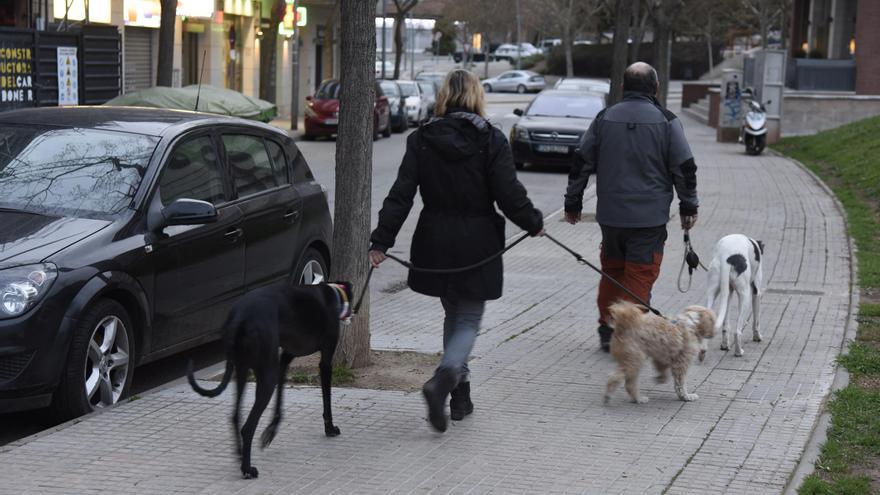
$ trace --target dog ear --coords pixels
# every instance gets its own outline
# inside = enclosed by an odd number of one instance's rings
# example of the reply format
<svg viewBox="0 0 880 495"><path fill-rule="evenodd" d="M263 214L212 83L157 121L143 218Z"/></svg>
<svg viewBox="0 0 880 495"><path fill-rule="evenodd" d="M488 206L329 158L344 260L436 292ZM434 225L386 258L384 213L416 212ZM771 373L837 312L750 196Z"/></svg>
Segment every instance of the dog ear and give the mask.
<svg viewBox="0 0 880 495"><path fill-rule="evenodd" d="M764 245L763 241L759 240L756 241L759 247L761 254L764 254L765 245Z"/></svg>

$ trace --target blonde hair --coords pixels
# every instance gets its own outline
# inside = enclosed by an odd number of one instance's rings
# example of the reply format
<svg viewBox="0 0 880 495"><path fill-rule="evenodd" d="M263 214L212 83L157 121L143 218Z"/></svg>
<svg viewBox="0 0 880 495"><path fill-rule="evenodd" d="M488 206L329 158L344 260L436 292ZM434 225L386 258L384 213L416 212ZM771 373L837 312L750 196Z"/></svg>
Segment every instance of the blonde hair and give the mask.
<svg viewBox="0 0 880 495"><path fill-rule="evenodd" d="M483 89L477 76L465 69L457 69L450 72L446 77L438 93L435 111L436 115L441 117L445 115L450 108L461 108L485 118L485 98Z"/></svg>

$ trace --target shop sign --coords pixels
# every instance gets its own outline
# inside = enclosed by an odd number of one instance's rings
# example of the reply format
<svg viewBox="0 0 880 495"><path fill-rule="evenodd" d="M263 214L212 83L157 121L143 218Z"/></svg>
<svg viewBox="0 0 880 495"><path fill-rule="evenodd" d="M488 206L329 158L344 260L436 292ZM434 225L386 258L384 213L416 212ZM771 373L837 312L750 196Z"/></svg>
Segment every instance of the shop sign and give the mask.
<svg viewBox="0 0 880 495"><path fill-rule="evenodd" d="M176 13L178 16L189 17L210 18L214 16L215 6L214 0L178 0L178 4Z"/></svg>
<svg viewBox="0 0 880 495"><path fill-rule="evenodd" d="M161 10L161 3L157 0L124 0L124 10L125 14L124 23L128 26L135 26L157 28L160 26Z"/></svg>
<svg viewBox="0 0 880 495"><path fill-rule="evenodd" d="M5 110L34 106L33 65L33 50L31 46L17 43L6 40L0 40L0 109Z"/></svg>
<svg viewBox="0 0 880 495"><path fill-rule="evenodd" d="M77 47L64 47L58 46L57 51L58 81L58 105L63 106L78 105L78 72L77 51Z"/></svg>
<svg viewBox="0 0 880 495"><path fill-rule="evenodd" d="M296 27L305 27L307 24L307 7L303 6L298 6L296 9L296 14L294 14L293 4L293 0L286 0L285 8L285 12L279 27L279 35L288 36L292 36L295 30L294 25L294 21L296 21Z"/></svg>

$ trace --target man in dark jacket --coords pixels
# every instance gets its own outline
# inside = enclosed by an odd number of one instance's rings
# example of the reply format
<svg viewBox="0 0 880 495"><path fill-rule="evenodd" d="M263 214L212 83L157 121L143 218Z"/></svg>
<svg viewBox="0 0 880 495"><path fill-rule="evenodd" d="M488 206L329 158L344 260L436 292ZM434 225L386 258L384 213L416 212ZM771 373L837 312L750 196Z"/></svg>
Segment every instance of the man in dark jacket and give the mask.
<svg viewBox="0 0 880 495"><path fill-rule="evenodd" d="M679 210L682 228L688 230L696 224L698 203L696 187L696 166L680 121L675 115L659 105L655 97L659 87L656 71L648 64L638 62L627 68L624 75L624 100L599 113L584 136L570 174L565 200L565 215L568 222L575 225L581 218L583 196L590 174L597 174L597 219L602 231L600 259L603 270L648 303L653 285L659 274L674 188L679 198ZM612 330L608 325L608 307L618 299L627 298L627 294L603 277L600 282L598 298L600 342L603 350L608 352Z"/></svg>

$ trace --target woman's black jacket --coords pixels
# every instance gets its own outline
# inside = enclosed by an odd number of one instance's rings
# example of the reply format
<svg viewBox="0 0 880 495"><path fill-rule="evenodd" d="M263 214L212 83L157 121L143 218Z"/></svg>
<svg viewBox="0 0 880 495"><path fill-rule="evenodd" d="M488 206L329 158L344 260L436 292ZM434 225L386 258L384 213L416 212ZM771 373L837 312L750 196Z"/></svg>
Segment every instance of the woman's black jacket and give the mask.
<svg viewBox="0 0 880 495"><path fill-rule="evenodd" d="M476 114L453 109L444 117L430 122L411 134L407 140L406 151L396 180L383 204L377 226L371 236L372 249L385 251L394 245L396 236L412 208L414 195L419 189L424 205L413 238L410 256L415 267L433 268L455 268L477 263L504 248L504 220L495 210L495 204L517 225L533 235L543 228L542 214L532 204L523 185L518 181L509 145L502 132ZM426 295L444 297L452 294L462 299L485 300L501 297L503 281L503 264L500 256L494 261L465 273L450 275L429 274L410 271L408 281L413 290Z"/></svg>

